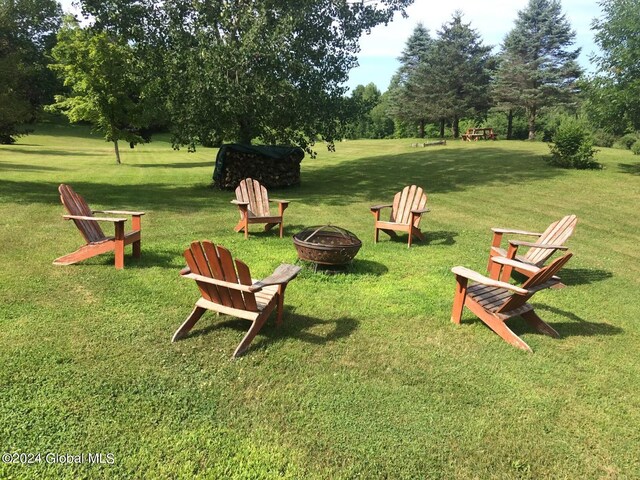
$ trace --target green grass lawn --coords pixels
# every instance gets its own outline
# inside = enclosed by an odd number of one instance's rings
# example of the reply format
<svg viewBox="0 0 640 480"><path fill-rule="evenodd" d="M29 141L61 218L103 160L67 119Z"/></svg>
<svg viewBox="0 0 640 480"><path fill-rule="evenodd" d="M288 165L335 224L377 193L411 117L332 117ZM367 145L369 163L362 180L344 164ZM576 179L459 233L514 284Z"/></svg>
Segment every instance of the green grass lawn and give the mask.
<svg viewBox="0 0 640 480"><path fill-rule="evenodd" d="M248 242L232 230L239 213L229 202L234 193L209 189L216 150L201 148L194 154L172 150L166 138L123 152L123 165L116 165L110 145L84 128L51 125L0 149L0 439L1 452L42 454L42 463L28 466L0 463L0 478L492 478L640 478L639 256L640 161L628 151L603 149L598 156L604 171L569 171L547 167L541 157L549 151L546 144L504 141L412 148L410 140L351 141L338 144L334 154L319 146L318 159L302 161L302 185L271 193L292 201L285 215L285 239L254 225ZM329 222L347 228L364 242L349 272L330 276L307 268L287 288L284 326L276 330L272 317L241 360L229 359L250 323L208 313L185 340L172 344L170 339L199 296L194 282L179 278L183 251L192 240L209 239L226 246L261 279L281 263L297 260L290 236L305 227ZM449 321L454 289L453 265L464 265L484 274L493 225L539 231L569 212L577 214L580 222L568 245L575 255L561 274L568 288L541 292L532 299L537 312L562 335L560 340L538 334L517 318L510 325L536 352L530 355L508 345L465 309L461 327ZM115 271L111 253L68 267L53 266L52 260L81 246L81 237L72 223L63 221L56 186L69 182L95 208L144 209L142 258L136 262L127 251L124 271ZM406 237L373 245L373 219L368 206L391 201L393 194L411 182L425 187L431 212L422 219L427 241L406 249ZM45 463L46 453L113 453L113 465Z"/></svg>

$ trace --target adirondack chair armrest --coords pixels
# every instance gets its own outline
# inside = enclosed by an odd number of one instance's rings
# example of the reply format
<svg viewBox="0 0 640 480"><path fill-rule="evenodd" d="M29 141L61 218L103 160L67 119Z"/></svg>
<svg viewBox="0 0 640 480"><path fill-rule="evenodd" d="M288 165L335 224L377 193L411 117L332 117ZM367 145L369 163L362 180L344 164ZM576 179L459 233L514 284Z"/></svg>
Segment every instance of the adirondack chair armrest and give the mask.
<svg viewBox="0 0 640 480"><path fill-rule="evenodd" d="M415 209L411 210L411 213L418 215L428 212L430 212L430 209L428 208L424 208L422 209Z"/></svg>
<svg viewBox="0 0 640 480"><path fill-rule="evenodd" d="M255 292L261 290L263 287L271 285L279 285L286 284L295 278L301 270L301 267L289 264L281 264L271 275L263 279L252 284L249 288L249 292Z"/></svg>
<svg viewBox="0 0 640 480"><path fill-rule="evenodd" d="M546 249L562 250L566 250L569 248L563 245L551 244L540 244L532 242L521 241L517 240L509 240L509 244L516 246L522 246L539 248Z"/></svg>
<svg viewBox="0 0 640 480"><path fill-rule="evenodd" d="M251 287L247 285L243 285L238 283L233 282L229 282L197 274L191 273L186 273L181 275L185 278L192 279L201 282L233 289L245 292L252 292Z"/></svg>
<svg viewBox="0 0 640 480"><path fill-rule="evenodd" d="M371 206L370 209L372 211L377 211L387 207L391 207L394 205L392 204L383 204L381 205Z"/></svg>
<svg viewBox="0 0 640 480"><path fill-rule="evenodd" d="M505 234L514 234L540 237L543 233L531 232L527 231L494 227L490 229L495 233Z"/></svg>
<svg viewBox="0 0 640 480"><path fill-rule="evenodd" d="M277 199L269 199L269 202L274 202L283 204L287 204L291 202L289 200Z"/></svg>
<svg viewBox="0 0 640 480"><path fill-rule="evenodd" d="M514 292L518 294L525 295L530 292L527 290L508 283L489 278L463 266L456 266L451 270L456 276L460 276L481 284L489 286L504 288Z"/></svg>
<svg viewBox="0 0 640 480"><path fill-rule="evenodd" d="M502 265L506 265L533 273L537 273L540 269L540 268L530 264L525 263L512 259L504 257L500 257L496 256L491 258L491 262L497 263Z"/></svg>
<svg viewBox="0 0 640 480"><path fill-rule="evenodd" d="M73 220L96 221L107 221L115 223L126 222L127 220L126 218L104 217L83 216L73 215L63 215L63 218L67 220Z"/></svg>
<svg viewBox="0 0 640 480"><path fill-rule="evenodd" d="M245 202L237 200L233 199L235 200L231 200L230 203L235 204L239 206L248 206L249 204L249 202Z"/></svg>
<svg viewBox="0 0 640 480"><path fill-rule="evenodd" d="M138 211L118 210L94 210L91 212L96 213L103 213L119 215L123 215L140 216L145 215L145 212Z"/></svg>

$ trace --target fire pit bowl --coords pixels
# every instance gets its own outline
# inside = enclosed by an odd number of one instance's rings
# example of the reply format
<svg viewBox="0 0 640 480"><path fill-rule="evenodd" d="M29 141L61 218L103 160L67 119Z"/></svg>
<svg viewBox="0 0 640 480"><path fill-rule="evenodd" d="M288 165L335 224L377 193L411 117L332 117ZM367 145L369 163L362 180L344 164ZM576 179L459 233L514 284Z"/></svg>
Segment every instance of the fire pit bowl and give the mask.
<svg viewBox="0 0 640 480"><path fill-rule="evenodd" d="M306 228L293 236L293 241L297 251L299 259L325 265L342 265L351 262L358 252L362 245L362 243L355 234L345 229L331 225L325 225L321 226L315 226Z"/></svg>

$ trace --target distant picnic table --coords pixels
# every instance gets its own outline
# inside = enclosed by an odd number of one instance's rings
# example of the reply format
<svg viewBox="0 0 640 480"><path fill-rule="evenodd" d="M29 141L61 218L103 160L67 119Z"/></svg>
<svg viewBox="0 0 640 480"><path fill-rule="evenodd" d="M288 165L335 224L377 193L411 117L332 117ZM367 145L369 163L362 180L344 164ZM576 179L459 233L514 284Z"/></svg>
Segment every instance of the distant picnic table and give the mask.
<svg viewBox="0 0 640 480"><path fill-rule="evenodd" d="M480 139L487 140L496 140L498 136L494 133L493 128L469 128L461 137L463 141L476 141Z"/></svg>

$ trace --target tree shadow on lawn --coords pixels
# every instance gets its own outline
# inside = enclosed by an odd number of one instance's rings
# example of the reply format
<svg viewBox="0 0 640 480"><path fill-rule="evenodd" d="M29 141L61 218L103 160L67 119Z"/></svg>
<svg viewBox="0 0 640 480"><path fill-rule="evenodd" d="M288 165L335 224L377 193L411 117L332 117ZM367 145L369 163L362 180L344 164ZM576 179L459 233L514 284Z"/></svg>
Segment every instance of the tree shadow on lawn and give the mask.
<svg viewBox="0 0 640 480"><path fill-rule="evenodd" d="M324 320L314 317L296 314L295 307L285 307L282 327L276 327L274 323L275 313L271 313L271 317L262 328L249 348L248 353L252 350L259 349L281 340L293 339L303 342L318 345L323 345L351 335L357 328L359 323L356 319L345 317L334 320ZM236 330L244 335L250 326L250 322L223 315L218 316L225 320L218 321L214 313L209 312L213 317L215 323L200 329L196 326L182 341L186 341L191 338L203 335L209 335L217 330L229 328ZM333 324L333 328L326 334L313 333L309 330Z"/></svg>
<svg viewBox="0 0 640 480"><path fill-rule="evenodd" d="M212 168L211 173L211 178L213 174L213 168L215 165L215 159L212 160L208 161L189 162L187 161L180 163L167 163L145 164L139 164L131 165L132 167L143 168L175 168L182 169L187 168L210 167ZM233 192L233 190L229 190L229 192Z"/></svg>
<svg viewBox="0 0 640 480"><path fill-rule="evenodd" d="M389 156L379 156L356 159L335 165L331 164L305 172L302 180L304 186L312 185L314 190L321 190L317 193L311 192L303 198L310 203L326 203L332 205L347 205L357 199L364 201L391 201L394 195L405 186L413 184L423 187L427 195L460 191L472 186L494 184L499 188L503 185L519 184L548 179L564 174L561 169L549 168L543 161L540 155L518 152L497 148L486 148L476 150L444 149L437 151L408 153Z"/></svg>
<svg viewBox="0 0 640 480"><path fill-rule="evenodd" d="M640 163L626 164L619 163L618 166L621 172L633 175L640 175Z"/></svg>
<svg viewBox="0 0 640 480"><path fill-rule="evenodd" d="M68 149L70 150L57 150L37 148L32 149L18 148L7 149L8 152L15 153L25 154L29 155L46 156L96 156L96 152L88 152L76 150Z"/></svg>
<svg viewBox="0 0 640 480"><path fill-rule="evenodd" d="M58 171L63 170L56 167L35 165L12 163L0 161L0 172L3 171Z"/></svg>
<svg viewBox="0 0 640 480"><path fill-rule="evenodd" d="M286 189L273 189L280 195L296 196L295 201L305 205L349 205L357 201L379 202L389 200L408 183L422 186L429 195L435 193L457 192L476 185L493 184L498 188L506 184L515 184L547 179L563 174L563 170L548 168L537 155L510 152L496 148L488 148L480 150L443 150L436 152L419 152L388 156L367 157L324 166L303 172L302 185ZM192 212L202 210L212 211L213 207L228 205L232 192L214 190L209 187L211 178L207 175L202 184L184 186L155 183L144 183L137 185L125 185L91 182L72 182L72 187L87 200L90 206L94 203L115 208L131 208L151 210L158 208L176 211ZM20 181L0 181L1 202L59 204L57 186L65 181L65 177L56 182Z"/></svg>

